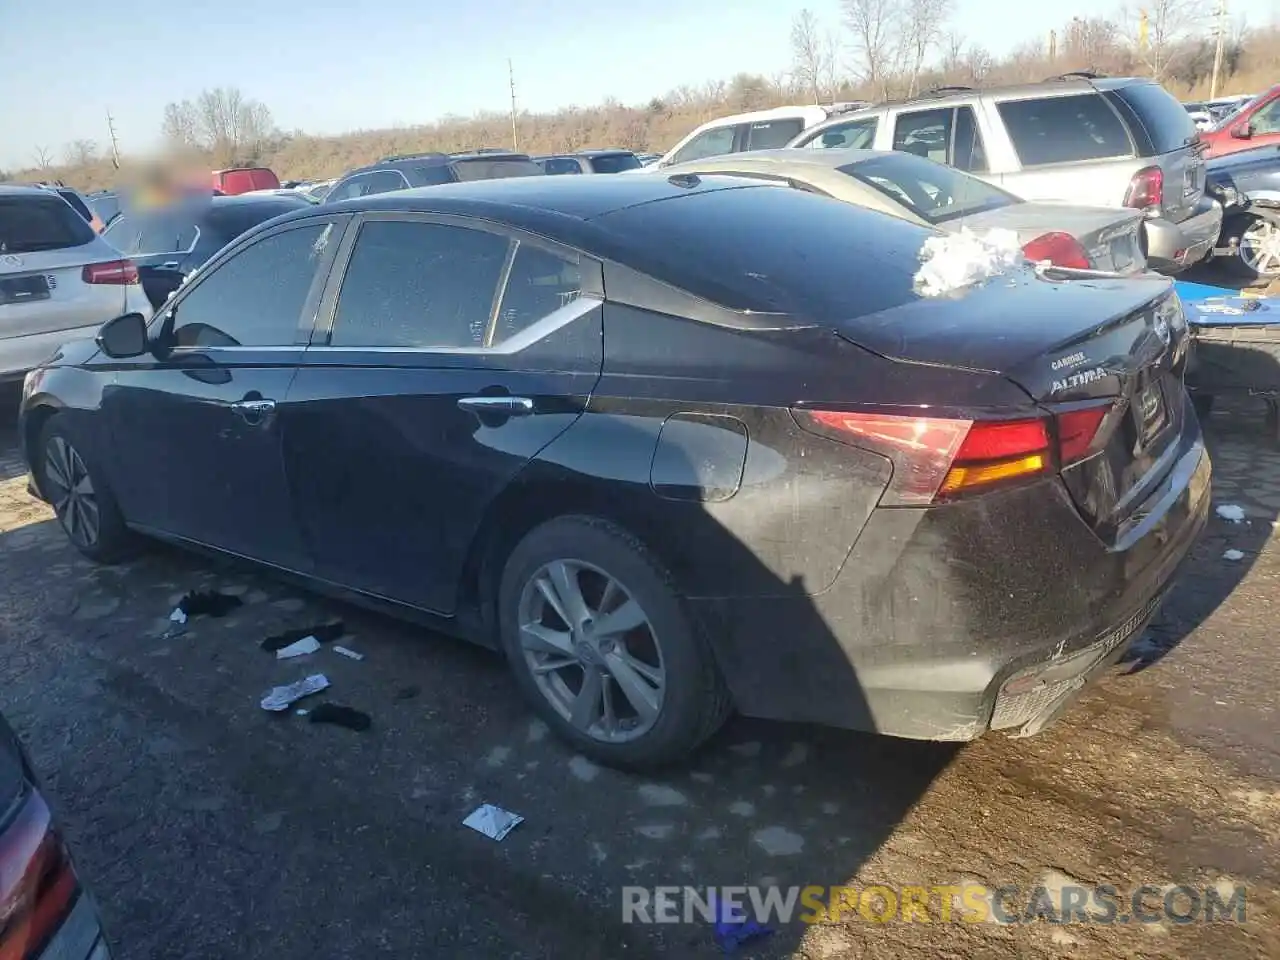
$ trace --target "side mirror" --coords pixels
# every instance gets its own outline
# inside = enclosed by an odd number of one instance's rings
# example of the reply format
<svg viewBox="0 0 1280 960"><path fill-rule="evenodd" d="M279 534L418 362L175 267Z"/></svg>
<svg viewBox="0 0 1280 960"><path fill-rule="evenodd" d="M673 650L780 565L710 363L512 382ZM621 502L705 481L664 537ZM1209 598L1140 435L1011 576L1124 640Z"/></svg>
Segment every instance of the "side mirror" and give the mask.
<svg viewBox="0 0 1280 960"><path fill-rule="evenodd" d="M148 351L147 327L146 321L142 314L134 312L119 316L107 322L100 330L95 340L100 350L112 359L124 359L140 356Z"/></svg>
<svg viewBox="0 0 1280 960"><path fill-rule="evenodd" d="M1253 133L1252 123L1247 122L1242 122L1230 128L1230 136L1236 139L1248 140L1252 137Z"/></svg>

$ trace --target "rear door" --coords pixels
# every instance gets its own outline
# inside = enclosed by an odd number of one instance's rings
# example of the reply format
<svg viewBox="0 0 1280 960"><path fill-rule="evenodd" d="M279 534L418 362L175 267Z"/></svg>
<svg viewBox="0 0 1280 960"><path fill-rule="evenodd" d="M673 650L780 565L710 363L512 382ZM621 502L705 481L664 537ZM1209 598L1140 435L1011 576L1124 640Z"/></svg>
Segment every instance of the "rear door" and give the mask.
<svg viewBox="0 0 1280 960"><path fill-rule="evenodd" d="M336 269L320 315L330 318L304 356L284 415L285 461L292 495L318 575L354 588L446 614L455 610L458 585L469 548L489 507L529 460L578 419L600 374L602 359L602 281L599 263L537 239L473 221L408 214L366 214L339 280Z"/></svg>
<svg viewBox="0 0 1280 960"><path fill-rule="evenodd" d="M193 218L174 210L165 209L137 215L137 234L135 239L132 230L129 237L134 243L133 249L124 251L136 265L143 288L154 309L160 309L171 294L182 285L184 265L200 238L200 230Z"/></svg>

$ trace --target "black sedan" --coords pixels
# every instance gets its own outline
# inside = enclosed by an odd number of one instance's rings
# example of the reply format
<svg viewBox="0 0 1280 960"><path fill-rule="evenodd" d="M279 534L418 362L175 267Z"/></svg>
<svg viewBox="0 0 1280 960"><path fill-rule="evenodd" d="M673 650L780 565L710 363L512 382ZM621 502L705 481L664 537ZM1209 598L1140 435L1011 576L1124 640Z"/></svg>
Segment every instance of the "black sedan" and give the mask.
<svg viewBox="0 0 1280 960"><path fill-rule="evenodd" d="M202 196L186 199L171 205L126 210L114 217L102 236L136 265L143 288L153 306L159 309L173 291L179 288L187 277L230 241L246 231L277 216L311 206L305 198L274 194L234 196Z"/></svg>
<svg viewBox="0 0 1280 960"><path fill-rule="evenodd" d="M730 710L928 739L970 739L991 728L1033 734L1144 627L1207 515L1210 466L1183 383L1188 335L1180 304L1166 279L1068 281L1028 268L949 297L918 294L913 275L930 229L795 189L724 177L529 177L396 192L301 211L244 235L186 284L149 326L136 314L107 323L95 343L74 343L26 380L20 431L35 485L81 552L104 562L126 557L141 533L253 559L332 591L504 650L523 694L565 739L602 762L634 767L680 758L715 731Z"/></svg>

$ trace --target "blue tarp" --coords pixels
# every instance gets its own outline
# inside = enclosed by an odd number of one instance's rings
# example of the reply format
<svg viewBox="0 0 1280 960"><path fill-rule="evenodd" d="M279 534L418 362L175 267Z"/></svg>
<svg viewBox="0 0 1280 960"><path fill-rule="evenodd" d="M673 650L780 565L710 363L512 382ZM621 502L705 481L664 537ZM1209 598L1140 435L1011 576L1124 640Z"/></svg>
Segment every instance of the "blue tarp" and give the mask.
<svg viewBox="0 0 1280 960"><path fill-rule="evenodd" d="M1211 285L1178 280L1173 284L1180 298L1185 303L1194 303L1211 298L1228 297L1238 297L1238 291L1230 288L1224 288Z"/></svg>

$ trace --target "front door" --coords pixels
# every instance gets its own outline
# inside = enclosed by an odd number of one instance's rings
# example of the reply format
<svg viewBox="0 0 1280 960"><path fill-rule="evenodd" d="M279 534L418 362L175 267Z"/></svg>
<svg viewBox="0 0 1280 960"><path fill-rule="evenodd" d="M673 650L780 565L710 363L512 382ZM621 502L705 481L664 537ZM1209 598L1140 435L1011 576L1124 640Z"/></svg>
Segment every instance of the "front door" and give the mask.
<svg viewBox="0 0 1280 960"><path fill-rule="evenodd" d="M600 264L569 251L461 221L402 214L369 214L361 225L344 272L340 292L329 291L321 316L332 315L329 333L306 351L283 413L286 463L293 500L319 576L365 591L443 613L453 613L467 554L489 508L526 464L579 417L601 371L602 315Z"/></svg>
<svg viewBox="0 0 1280 960"><path fill-rule="evenodd" d="M119 455L113 459L120 475L112 480L124 514L132 523L298 570L307 562L292 511L281 456L280 426L284 404L310 329L314 308L331 256L332 223L309 219L301 224L288 224L230 253L189 285L153 323L152 335L169 347L121 366L115 385L104 392L103 406Z"/></svg>

